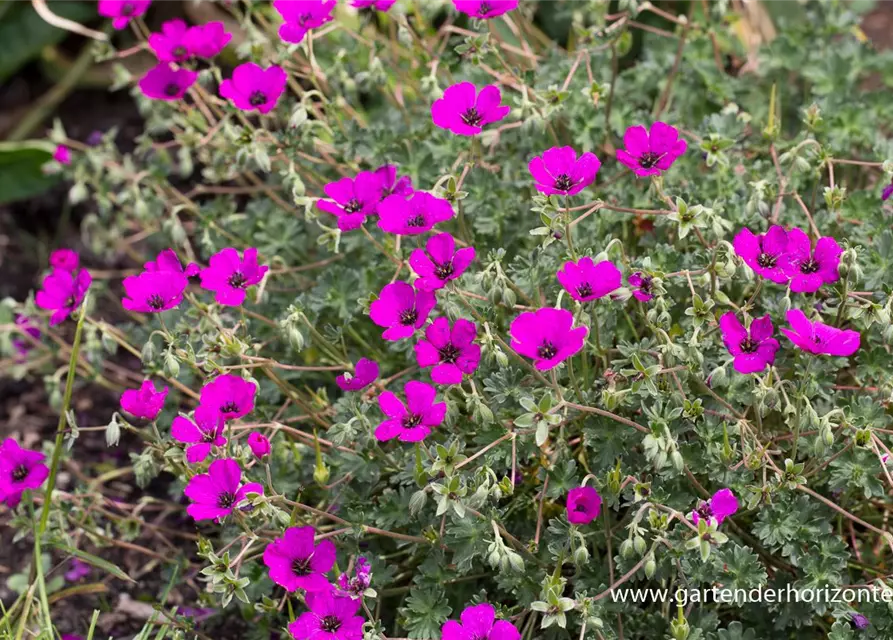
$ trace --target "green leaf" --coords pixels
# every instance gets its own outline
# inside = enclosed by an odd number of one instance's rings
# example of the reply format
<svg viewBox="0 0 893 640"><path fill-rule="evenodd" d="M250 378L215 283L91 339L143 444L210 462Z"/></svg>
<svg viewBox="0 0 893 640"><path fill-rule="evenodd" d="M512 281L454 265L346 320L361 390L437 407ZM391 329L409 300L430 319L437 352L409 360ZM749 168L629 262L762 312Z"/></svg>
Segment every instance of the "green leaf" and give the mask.
<svg viewBox="0 0 893 640"><path fill-rule="evenodd" d="M19 143L0 143L0 204L26 199L43 193L59 180L59 176L45 174L42 169L43 165L52 159L53 145L47 142L37 141L30 141ZM0 43L3 37L0 33Z"/></svg>
<svg viewBox="0 0 893 640"><path fill-rule="evenodd" d="M120 579L135 583L137 582L116 565L96 556L80 550L61 544L53 544L54 547L78 558L83 561Z"/></svg>
<svg viewBox="0 0 893 640"><path fill-rule="evenodd" d="M0 57L0 82L4 81L32 59L38 56L43 48L58 43L66 36L67 32L51 25L42 19L35 11L30 2L13 2L9 0L10 6L0 21L0 43L3 43L3 53ZM83 21L95 16L95 3L67 2L49 2L50 8L56 15L76 21Z"/></svg>

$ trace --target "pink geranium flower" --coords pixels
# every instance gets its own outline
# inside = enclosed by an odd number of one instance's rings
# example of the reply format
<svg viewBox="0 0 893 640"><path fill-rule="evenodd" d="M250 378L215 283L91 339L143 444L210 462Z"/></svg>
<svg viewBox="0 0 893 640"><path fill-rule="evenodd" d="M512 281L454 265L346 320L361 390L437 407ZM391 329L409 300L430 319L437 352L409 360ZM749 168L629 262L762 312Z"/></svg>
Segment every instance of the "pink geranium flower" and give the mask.
<svg viewBox="0 0 893 640"><path fill-rule="evenodd" d="M817 291L823 284L836 282L839 278L838 268L843 250L833 237L819 237L812 252L808 235L800 229L795 228L788 231L787 259L782 266L786 275L791 278L790 287L791 291L809 293Z"/></svg>
<svg viewBox="0 0 893 640"><path fill-rule="evenodd" d="M370 8L378 11L387 12L396 2L396 0L351 0L351 5L358 9L365 9Z"/></svg>
<svg viewBox="0 0 893 640"><path fill-rule="evenodd" d="M422 327L436 303L435 295L427 291L416 290L410 285L402 281L398 281L385 286L380 293L378 299L373 302L370 307L370 317L377 325L388 328L381 335L386 340L397 340L411 336L417 328Z"/></svg>
<svg viewBox="0 0 893 640"><path fill-rule="evenodd" d="M247 443L251 451L257 458L262 459L269 455L271 451L271 445L269 439L259 432L252 432L247 439Z"/></svg>
<svg viewBox="0 0 893 640"><path fill-rule="evenodd" d="M160 61L181 63L191 57L192 53L188 46L186 38L188 30L186 23L179 18L162 23L161 33L151 33L147 42Z"/></svg>
<svg viewBox="0 0 893 640"><path fill-rule="evenodd" d="M324 540L314 545L315 530L311 526L287 528L282 537L275 540L266 547L263 556L264 564L268 567L270 579L290 593L300 589L310 592L332 590L326 575L336 563L336 546L329 540Z"/></svg>
<svg viewBox="0 0 893 640"><path fill-rule="evenodd" d="M59 269L55 269L43 279L43 288L36 293L35 304L40 308L53 311L49 322L50 326L54 326L65 320L83 301L92 281L90 273L83 268L75 274L71 272Z"/></svg>
<svg viewBox="0 0 893 640"><path fill-rule="evenodd" d="M28 490L39 488L45 481L50 473L48 467L42 463L45 458L44 453L22 449L14 439L8 437L0 446L0 503L4 502L12 508L18 505L24 492Z"/></svg>
<svg viewBox="0 0 893 640"><path fill-rule="evenodd" d="M169 390L167 386L163 386L161 390L157 391L154 384L151 380L144 380L139 389L128 389L123 392L120 399L120 406L123 411L135 417L147 420L155 420L163 408Z"/></svg>
<svg viewBox="0 0 893 640"><path fill-rule="evenodd" d="M487 602L473 606L466 607L460 616L461 623L450 619L442 627L442 640L520 640L521 635L513 624L505 620L495 621L495 608Z"/></svg>
<svg viewBox="0 0 893 640"><path fill-rule="evenodd" d="M517 8L520 0L453 0L453 4L457 10L470 16L479 19L491 19L497 17Z"/></svg>
<svg viewBox="0 0 893 640"><path fill-rule="evenodd" d="M409 263L412 268L419 277L416 286L419 290L432 291L443 288L447 282L459 278L475 258L475 250L472 246L455 251L455 240L451 234L445 232L435 235L428 239L425 250L415 249L410 256Z"/></svg>
<svg viewBox="0 0 893 640"><path fill-rule="evenodd" d="M500 106L501 96L499 88L495 85L484 86L478 94L475 85L470 82L462 82L448 87L445 91L443 97L433 103L431 111L434 124L440 128L448 130L458 135L472 136L481 133L484 126L503 119L510 111L510 106Z"/></svg>
<svg viewBox="0 0 893 640"><path fill-rule="evenodd" d="M740 230L734 239L733 245L738 256L757 274L778 284L785 284L789 279L784 268L788 260L787 252L788 248L788 235L784 228L778 225L772 225L766 234L756 235L746 228Z"/></svg>
<svg viewBox="0 0 893 640"><path fill-rule="evenodd" d="M355 391L363 389L376 380L379 374L379 365L370 359L362 358L357 363L353 374L346 373L336 377L336 382L341 389L345 391Z"/></svg>
<svg viewBox="0 0 893 640"><path fill-rule="evenodd" d="M893 181L883 189L881 198L884 202L888 200L893 194Z"/></svg>
<svg viewBox="0 0 893 640"><path fill-rule="evenodd" d="M360 599L340 596L330 591L317 591L306 594L306 603L310 611L304 613L287 628L295 640L362 640L364 620L361 616L356 615L362 603Z"/></svg>
<svg viewBox="0 0 893 640"><path fill-rule="evenodd" d="M627 281L630 286L633 287L632 294L636 299L642 302L646 302L650 300L654 297L652 291L652 276L640 272L636 272L628 276Z"/></svg>
<svg viewBox="0 0 893 640"><path fill-rule="evenodd" d="M574 525L583 525L588 524L593 520L598 517L602 503L602 499L594 487L588 486L582 486L570 490L567 497L566 508L567 517L569 522Z"/></svg>
<svg viewBox="0 0 893 640"><path fill-rule="evenodd" d="M372 172L365 171L360 173L354 178L345 177L337 181L328 183L324 188L325 194L333 201L321 199L316 202L318 208L337 217L339 230L349 231L360 227L365 221L367 216L375 214L382 195L382 181L380 176Z"/></svg>
<svg viewBox="0 0 893 640"><path fill-rule="evenodd" d="M726 518L732 515L737 511L739 506L736 498L730 489L726 488L718 491L712 496L709 502L701 501L697 509L693 511L690 515L691 520L697 525L702 518L719 526Z"/></svg>
<svg viewBox="0 0 893 640"><path fill-rule="evenodd" d="M842 330L818 321L811 322L801 310L794 309L787 311L786 318L791 328L780 328L781 332L786 336L799 348L810 353L844 357L852 355L859 349L861 340L859 332L852 330Z"/></svg>
<svg viewBox="0 0 893 640"><path fill-rule="evenodd" d="M724 343L729 351L734 357L734 369L740 373L745 374L761 372L775 361L775 354L779 347L778 341L771 337L773 332L773 326L769 315L754 319L751 324L749 331L744 328L734 311L729 311L721 317L719 323Z"/></svg>
<svg viewBox="0 0 893 640"><path fill-rule="evenodd" d="M256 110L263 114L269 113L276 105L287 84L287 74L281 67L273 65L265 69L254 63L247 62L235 67L231 78L222 81L219 90L221 96L230 100L239 109L245 111L252 111Z"/></svg>
<svg viewBox="0 0 893 640"><path fill-rule="evenodd" d="M662 122L655 122L651 127L650 132L642 126L634 126L627 129L624 136L625 150L618 150L616 156L618 161L632 169L639 176L656 176L670 168L677 158L687 150L687 141L679 138L677 129Z"/></svg>
<svg viewBox="0 0 893 640"><path fill-rule="evenodd" d="M566 262L556 275L559 282L576 301L588 302L605 296L619 288L622 282L622 276L619 269L609 261L602 261L597 264L589 256L579 259L576 263L571 261Z"/></svg>
<svg viewBox="0 0 893 640"><path fill-rule="evenodd" d="M15 324L22 333L36 340L40 338L41 334L40 328L34 323L32 319L24 315L17 315ZM17 355L17 360L24 361L27 355L33 347L32 341L25 337L12 337L11 344Z"/></svg>
<svg viewBox="0 0 893 640"><path fill-rule="evenodd" d="M144 313L157 313L176 308L182 302L184 292L189 282L184 274L173 271L145 271L140 274L126 277L122 282L125 292L125 296L122 300L122 305L127 310Z"/></svg>
<svg viewBox="0 0 893 640"><path fill-rule="evenodd" d="M446 414L447 406L445 402L435 403L436 391L433 386L417 381L410 381L404 386L405 404L392 392L386 391L379 396L379 407L388 418L375 429L375 437L380 441L386 441L396 438L404 442L419 442L429 435L433 428L441 424Z"/></svg>
<svg viewBox="0 0 893 640"><path fill-rule="evenodd" d="M536 368L542 371L551 369L580 351L583 347L588 331L586 327L573 328L573 315L570 311L546 307L533 312L522 313L513 321L510 328L511 340L511 348L520 354L533 359Z"/></svg>
<svg viewBox="0 0 893 640"><path fill-rule="evenodd" d="M415 192L408 200L400 195L391 195L384 199L377 207L380 216L379 227L386 232L401 235L418 235L428 232L437 224L450 219L456 214L448 200L436 197L426 192Z"/></svg>
<svg viewBox="0 0 893 640"><path fill-rule="evenodd" d="M186 32L185 43L190 52L196 56L208 59L216 56L225 48L232 38L232 34L226 31L223 22L216 21L190 27Z"/></svg>
<svg viewBox="0 0 893 640"><path fill-rule="evenodd" d="M53 155L53 159L60 164L65 165L69 165L71 161L71 157L69 148L63 145L58 145L55 149Z"/></svg>
<svg viewBox="0 0 893 640"><path fill-rule="evenodd" d="M588 152L584 153L578 158L575 150L569 146L551 148L530 160L528 167L530 172L536 181L535 188L544 194L551 195L555 194L569 196L577 194L593 182L601 164L597 157L592 153Z"/></svg>
<svg viewBox="0 0 893 640"><path fill-rule="evenodd" d="M204 386L200 393L200 404L205 405L216 412L220 413L225 420L240 418L251 412L254 408L254 400L257 388L254 384L233 374L226 374L218 377Z"/></svg>
<svg viewBox="0 0 893 640"><path fill-rule="evenodd" d="M360 556L357 561L352 575L347 572L341 574L338 578L338 587L340 594L354 598L360 598L369 587L371 583L371 568L365 557Z"/></svg>
<svg viewBox="0 0 893 640"><path fill-rule="evenodd" d="M184 274L188 278L198 276L202 269L195 263L189 263L185 270L173 249L168 248L160 252L154 261L149 261L144 264L144 270L151 272L159 272L170 271Z"/></svg>
<svg viewBox="0 0 893 640"><path fill-rule="evenodd" d="M220 304L231 306L239 306L244 302L246 295L246 289L250 286L259 284L268 270L268 266L258 266L257 248L245 248L241 259L237 250L233 248L226 248L210 257L209 266L200 272L201 288L215 292L215 300Z"/></svg>
<svg viewBox="0 0 893 640"><path fill-rule="evenodd" d="M90 575L92 572L91 566L74 556L71 561L69 569L64 573L64 577L67 582L77 582Z"/></svg>
<svg viewBox="0 0 893 640"><path fill-rule="evenodd" d="M98 11L99 15L113 19L112 23L114 28L118 30L125 28L131 19L143 15L149 7L151 0L99 0L98 5Z"/></svg>
<svg viewBox="0 0 893 640"><path fill-rule="evenodd" d="M138 85L143 93L147 98L159 100L172 101L181 99L197 79L199 73L182 68L176 69L168 62L160 62L146 73L139 81Z"/></svg>
<svg viewBox="0 0 893 640"><path fill-rule="evenodd" d="M182 416L175 417L171 426L171 437L181 443L189 444L186 450L186 459L188 463L193 464L204 461L210 454L213 446L222 447L227 443L227 439L223 437L224 419L215 407L200 404L194 411L194 421Z"/></svg>
<svg viewBox="0 0 893 640"><path fill-rule="evenodd" d="M219 521L233 512L247 497L249 493L263 494L263 486L258 483L241 484L242 471L237 461L233 459L222 459L212 462L207 473L193 476L184 489L184 494L193 502L187 508L187 512L197 521L213 519Z"/></svg>
<svg viewBox="0 0 893 640"><path fill-rule="evenodd" d="M432 367L431 376L434 382L444 385L460 384L464 374L472 374L478 367L481 354L481 347L473 342L478 332L474 323L464 319L457 319L451 329L447 318L440 317L426 328L426 338L419 340L415 347L417 362L420 368Z"/></svg>
<svg viewBox="0 0 893 640"><path fill-rule="evenodd" d="M380 201L393 194L407 197L413 194L413 188L411 178L407 176L397 177L397 166L388 164L380 167L374 171L374 175L380 180Z"/></svg>
<svg viewBox="0 0 893 640"><path fill-rule="evenodd" d="M317 28L333 20L332 12L336 4L336 0L274 0L273 6L282 17L284 21L279 30L279 34L283 41L290 43L300 43L310 29Z"/></svg>
<svg viewBox="0 0 893 640"><path fill-rule="evenodd" d="M79 266L79 256L77 252L72 250L63 248L54 251L50 254L49 261L50 266L56 269L72 272L76 271Z"/></svg>

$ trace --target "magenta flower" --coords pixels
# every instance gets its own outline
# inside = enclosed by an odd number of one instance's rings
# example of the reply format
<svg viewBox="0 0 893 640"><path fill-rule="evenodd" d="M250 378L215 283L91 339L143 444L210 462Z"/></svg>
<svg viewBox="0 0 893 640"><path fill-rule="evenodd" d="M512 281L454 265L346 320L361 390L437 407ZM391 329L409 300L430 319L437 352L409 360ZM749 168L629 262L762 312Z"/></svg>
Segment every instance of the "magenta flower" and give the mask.
<svg viewBox="0 0 893 640"><path fill-rule="evenodd" d="M784 267L788 260L787 252L788 246L788 235L784 228L778 225L772 225L766 234L756 235L746 228L740 230L734 239L733 245L738 256L757 274L778 284L785 284L789 279Z"/></svg>
<svg viewBox="0 0 893 640"><path fill-rule="evenodd" d="M636 272L628 276L627 281L630 286L633 287L632 295L638 300L642 302L646 302L650 300L654 297L652 291L652 276L640 272Z"/></svg>
<svg viewBox="0 0 893 640"><path fill-rule="evenodd" d="M518 0L453 0L453 4L458 11L478 19L491 19L497 17L517 8L519 3Z"/></svg>
<svg viewBox="0 0 893 640"><path fill-rule="evenodd" d="M151 272L160 272L169 271L183 274L188 278L194 277L199 275L201 268L195 263L189 263L185 270L173 249L168 248L160 252L154 261L149 261L144 264L144 270Z"/></svg>
<svg viewBox="0 0 893 640"><path fill-rule="evenodd" d="M172 271L145 271L140 274L126 277L122 282L125 292L125 296L122 300L122 305L127 310L144 313L157 313L176 308L182 302L184 292L189 282L184 274Z"/></svg>
<svg viewBox="0 0 893 640"><path fill-rule="evenodd" d="M687 150L687 141L678 138L678 130L674 127L658 121L651 126L650 132L642 126L636 126L628 128L624 135L624 143L627 150L618 150L616 154L617 160L631 169L640 177L659 175L670 168L677 158Z"/></svg>
<svg viewBox="0 0 893 640"><path fill-rule="evenodd" d="M123 411L135 417L151 421L156 419L162 410L169 390L167 386L163 386L161 390L157 391L153 382L147 379L143 381L139 389L128 389L123 392L120 399L120 406Z"/></svg>
<svg viewBox="0 0 893 640"><path fill-rule="evenodd" d="M461 384L463 374L472 374L478 367L481 354L481 347L473 342L478 332L474 323L464 319L457 319L451 330L448 318L441 317L436 319L426 329L426 339L422 339L414 346L418 365L422 368L434 366L431 372L432 380L438 384L447 385Z"/></svg>
<svg viewBox="0 0 893 640"><path fill-rule="evenodd" d="M597 157L592 152L583 153L578 160L575 150L569 146L551 148L531 160L528 165L529 170L536 181L535 185L536 189L547 195L555 194L569 196L577 194L593 182L601 164Z"/></svg>
<svg viewBox="0 0 893 640"><path fill-rule="evenodd" d="M338 576L338 586L339 592L343 595L354 598L360 598L371 584L371 569L369 564L365 557L361 556L357 559L352 576L346 572Z"/></svg>
<svg viewBox="0 0 893 640"><path fill-rule="evenodd" d="M442 627L442 640L520 640L521 636L516 627L508 621L504 620L495 621L495 608L487 602L478 605L466 607L460 616L461 624L453 620L447 621Z"/></svg>
<svg viewBox="0 0 893 640"><path fill-rule="evenodd" d="M883 189L881 198L883 202L884 201L888 200L893 194L893 181Z"/></svg>
<svg viewBox="0 0 893 640"><path fill-rule="evenodd" d="M588 486L582 486L570 490L567 497L566 508L567 517L570 524L577 525L584 525L588 524L600 514L602 499L594 487Z"/></svg>
<svg viewBox="0 0 893 640"><path fill-rule="evenodd" d="M226 31L223 22L216 21L190 27L187 31L184 42L189 51L196 56L208 59L215 57L226 47L232 38L232 34Z"/></svg>
<svg viewBox="0 0 893 640"><path fill-rule="evenodd" d="M92 570L90 565L75 557L71 561L69 569L64 574L65 580L69 582L77 582L91 574Z"/></svg>
<svg viewBox="0 0 893 640"><path fill-rule="evenodd" d="M712 496L709 502L701 501L697 509L692 512L690 516L696 526L702 517L706 520L719 526L724 519L734 514L738 509L738 501L730 489L726 488L718 491Z"/></svg>
<svg viewBox="0 0 893 640"><path fill-rule="evenodd" d="M619 269L609 261L601 261L596 265L590 257L582 257L577 263L570 261L566 262L556 275L559 282L576 301L587 302L603 297L621 287L622 277Z"/></svg>
<svg viewBox="0 0 893 640"><path fill-rule="evenodd" d="M583 347L588 331L586 327L573 328L573 315L570 311L546 307L533 312L522 313L513 321L510 328L511 340L511 348L520 354L533 359L537 369L542 371L551 369L580 351Z"/></svg>
<svg viewBox="0 0 893 640"><path fill-rule="evenodd" d="M839 278L838 268L843 251L834 238L828 237L819 238L812 252L808 235L798 228L788 231L787 259L782 266L787 276L791 278L790 287L791 291L809 293L817 291L823 284L836 282Z"/></svg>
<svg viewBox="0 0 893 640"><path fill-rule="evenodd" d="M283 41L290 43L300 43L310 29L317 28L333 20L332 12L336 4L336 0L274 0L273 6L282 17L284 21L279 30L279 34Z"/></svg>
<svg viewBox="0 0 893 640"><path fill-rule="evenodd" d="M62 145L58 145L55 149L53 155L53 159L60 164L65 165L69 165L71 161L70 151L67 146Z"/></svg>
<svg viewBox="0 0 893 640"><path fill-rule="evenodd" d="M419 235L431 230L437 224L453 217L455 213L449 201L445 199L438 198L426 192L415 192L407 201L402 195L391 195L384 199L378 206L378 212L380 216L379 227L386 232L401 235Z"/></svg>
<svg viewBox="0 0 893 640"><path fill-rule="evenodd" d="M771 337L773 332L773 326L769 315L754 319L751 324L749 331L744 328L734 311L729 311L720 318L719 324L724 342L730 354L734 356L734 369L742 374L757 373L762 371L775 360L775 354L779 347L778 341Z"/></svg>
<svg viewBox="0 0 893 640"><path fill-rule="evenodd" d="M17 507L25 490L40 488L49 475L49 468L42 463L45 458L44 453L22 449L14 439L8 437L0 446L0 503L5 502L11 508Z"/></svg>
<svg viewBox="0 0 893 640"><path fill-rule="evenodd" d="M98 14L104 17L112 18L113 27L117 30L125 28L131 19L143 15L149 7L151 0L99 0L98 5Z"/></svg>
<svg viewBox="0 0 893 640"><path fill-rule="evenodd" d="M251 412L254 408L254 400L257 388L254 384L233 374L225 374L204 385L200 393L200 405L205 405L209 408L221 414L225 420L240 418Z"/></svg>
<svg viewBox="0 0 893 640"><path fill-rule="evenodd" d="M407 197L413 194L412 179L407 176L397 177L397 166L389 164L380 167L374 171L374 175L380 180L380 201L391 195L395 194ZM379 10L386 11L386 9L380 9Z"/></svg>
<svg viewBox="0 0 893 640"><path fill-rule="evenodd" d="M168 62L182 62L191 57L192 53L188 46L186 38L188 30L185 22L179 18L162 23L162 32L149 34L148 42L150 47L154 52L159 61Z"/></svg>
<svg viewBox="0 0 893 640"><path fill-rule="evenodd" d="M376 380L379 374L379 365L374 361L362 357L356 364L354 374L346 373L336 377L336 382L341 389L345 391L357 391L363 389Z"/></svg>
<svg viewBox="0 0 893 640"><path fill-rule="evenodd" d="M252 452L257 458L262 459L268 456L271 451L271 445L269 439L259 432L253 432L248 436L247 441L248 445Z"/></svg>
<svg viewBox="0 0 893 640"><path fill-rule="evenodd" d="M331 591L317 591L306 594L306 603L310 610L304 613L287 628L295 640L362 640L364 620L361 616L356 615L361 605L362 600L339 596Z"/></svg>
<svg viewBox="0 0 893 640"><path fill-rule="evenodd" d="M503 119L510 111L510 106L500 106L501 96L499 88L495 85L484 86L478 94L475 85L470 82L462 82L448 87L445 91L443 97L433 103L431 111L434 124L440 128L448 130L458 135L472 136L481 133L484 126Z"/></svg>
<svg viewBox="0 0 893 640"><path fill-rule="evenodd" d="M31 318L23 315L17 315L15 324L22 333L36 340L40 338L41 334L40 328L35 324ZM33 346L32 341L24 337L15 337L11 339L11 344L17 355L17 361L23 361Z"/></svg>
<svg viewBox="0 0 893 640"><path fill-rule="evenodd" d="M396 2L396 0L351 0L351 5L358 9L365 9L370 8L378 11L387 12Z"/></svg>
<svg viewBox="0 0 893 640"><path fill-rule="evenodd" d="M410 256L409 263L413 270L420 277L415 286L422 291L433 291L443 288L447 282L459 278L475 258L475 250L472 246L455 251L455 240L451 234L445 232L433 236L428 239L425 250L415 249Z"/></svg>
<svg viewBox="0 0 893 640"><path fill-rule="evenodd" d="M375 429L375 437L380 441L386 441L396 438L404 442L419 442L429 435L433 428L441 424L446 414L447 406L445 402L435 403L436 391L433 386L417 381L410 381L404 386L405 404L392 392L386 391L379 395L379 407L388 418Z"/></svg>
<svg viewBox="0 0 893 640"><path fill-rule="evenodd" d="M191 445L186 448L186 459L188 463L195 464L204 461L210 454L213 446L222 447L227 443L227 439L223 437L224 419L215 407L199 404L194 413L193 421L181 415L176 416L171 425L171 437L179 442Z"/></svg>
<svg viewBox="0 0 893 640"><path fill-rule="evenodd" d="M49 322L50 326L54 326L65 320L83 301L92 281L90 273L83 268L75 274L61 269L55 269L43 279L43 288L36 293L35 303L40 308L53 311Z"/></svg>
<svg viewBox="0 0 893 640"><path fill-rule="evenodd" d="M791 328L780 328L781 332L786 336L799 348L809 353L836 356L849 356L855 353L860 347L860 333L853 330L842 330L818 321L811 322L801 310L793 309L787 312L786 318Z"/></svg>
<svg viewBox="0 0 893 640"><path fill-rule="evenodd" d="M233 248L226 248L211 256L209 266L200 272L201 288L216 292L215 299L219 304L230 306L240 306L245 300L247 287L259 284L268 270L268 266L258 266L257 248L246 248L241 259L237 250Z"/></svg>
<svg viewBox="0 0 893 640"><path fill-rule="evenodd" d="M181 99L197 79L199 73L182 68L176 69L168 62L160 62L146 73L139 81L138 85L143 93L147 98L159 100L172 101Z"/></svg>
<svg viewBox="0 0 893 640"><path fill-rule="evenodd" d="M336 563L336 546L329 540L324 540L314 545L315 530L311 526L287 528L282 537L275 540L266 547L263 556L264 564L268 567L270 579L291 593L301 588L309 592L332 590L326 575Z"/></svg>
<svg viewBox="0 0 893 640"><path fill-rule="evenodd" d="M435 295L431 292L413 289L407 282L399 281L385 286L380 293L378 299L373 302L370 307L370 318L379 326L388 328L381 334L384 339L393 341L411 336L415 330L424 324L436 303Z"/></svg>
<svg viewBox="0 0 893 640"><path fill-rule="evenodd" d="M79 266L79 256L77 252L69 249L59 249L51 252L49 259L49 263L52 268L72 272L76 271Z"/></svg>
<svg viewBox="0 0 893 640"><path fill-rule="evenodd" d="M263 486L258 483L241 484L242 471L235 459L221 459L211 463L207 473L193 476L184 489L184 494L193 502L187 508L187 512L197 521L213 519L219 521L233 512L247 497L249 493L263 494Z"/></svg>
<svg viewBox="0 0 893 640"><path fill-rule="evenodd" d="M256 64L248 62L237 66L234 70L231 78L222 81L219 88L219 92L221 96L230 100L239 110L250 111L256 110L263 114L270 112L275 106L284 90L287 82L287 74L281 67L273 65L265 69ZM297 2L288 2L288 4L297 4Z"/></svg>
<svg viewBox="0 0 893 640"><path fill-rule="evenodd" d="M328 183L324 188L325 193L332 201L321 199L316 202L318 208L337 217L339 230L349 231L360 227L365 221L367 216L375 214L382 195L382 181L380 176L375 173L365 171L360 173L354 178L345 177L337 181Z"/></svg>

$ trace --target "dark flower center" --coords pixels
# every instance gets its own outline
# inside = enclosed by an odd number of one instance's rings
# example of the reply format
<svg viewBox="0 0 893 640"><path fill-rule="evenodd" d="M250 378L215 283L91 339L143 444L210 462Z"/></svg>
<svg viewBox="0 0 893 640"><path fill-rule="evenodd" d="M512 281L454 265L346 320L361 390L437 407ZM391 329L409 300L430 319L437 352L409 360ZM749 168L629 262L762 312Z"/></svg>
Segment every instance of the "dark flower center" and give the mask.
<svg viewBox="0 0 893 640"><path fill-rule="evenodd" d="M452 344L449 343L440 349L439 350L439 354L443 363L454 364L461 354L461 350Z"/></svg>
<svg viewBox="0 0 893 640"><path fill-rule="evenodd" d="M555 180L554 185L554 189L562 191L566 191L573 187L574 184L570 177L566 174L560 174Z"/></svg>
<svg viewBox="0 0 893 640"><path fill-rule="evenodd" d="M249 97L249 105L256 107L265 104L267 101L267 95L258 90L252 93Z"/></svg>
<svg viewBox="0 0 893 640"><path fill-rule="evenodd" d="M426 219L423 214L419 213L410 218L406 222L406 226L411 227L419 228L425 226Z"/></svg>
<svg viewBox="0 0 893 640"><path fill-rule="evenodd" d="M228 402L228 403L221 405L220 410L221 413L238 413L239 409L238 405L233 401Z"/></svg>
<svg viewBox="0 0 893 640"><path fill-rule="evenodd" d="M147 304L151 309L160 310L165 306L165 302L161 295L156 293L149 296L147 300Z"/></svg>
<svg viewBox="0 0 893 640"><path fill-rule="evenodd" d="M129 16L133 14L135 10L134 4L128 2L122 5L120 12L122 16Z"/></svg>
<svg viewBox="0 0 893 640"><path fill-rule="evenodd" d="M174 82L170 82L165 86L164 91L164 95L171 97L177 96L180 92L180 88L178 84Z"/></svg>
<svg viewBox="0 0 893 640"><path fill-rule="evenodd" d="M182 58L188 56L188 51L184 46L180 45L173 49L172 53L174 57L178 58Z"/></svg>
<svg viewBox="0 0 893 640"><path fill-rule="evenodd" d="M230 277L228 281L229 285L235 288L245 288L247 281L246 277L240 272L236 270Z"/></svg>
<svg viewBox="0 0 893 640"><path fill-rule="evenodd" d="M551 343L547 341L542 344L539 348L537 353L541 359L548 360L553 358L558 354L558 349Z"/></svg>
<svg viewBox="0 0 893 640"><path fill-rule="evenodd" d="M818 271L820 266L818 262L814 259L810 259L801 263L800 268L801 273L806 274L812 274Z"/></svg>
<svg viewBox="0 0 893 640"><path fill-rule="evenodd" d="M308 13L307 13L299 15L297 20L298 24L303 28L312 17L312 14Z"/></svg>
<svg viewBox="0 0 893 640"><path fill-rule="evenodd" d="M479 7L479 12L478 10L479 15L483 17L490 13L492 9L488 2L482 2Z"/></svg>
<svg viewBox="0 0 893 640"><path fill-rule="evenodd" d="M400 312L399 316L399 320L402 325L414 325L418 318L418 312L414 309L407 309Z"/></svg>
<svg viewBox="0 0 893 640"><path fill-rule="evenodd" d="M219 508L226 509L230 508L234 505L236 497L235 494L229 492L225 492L220 494L218 498L217 505Z"/></svg>
<svg viewBox="0 0 893 640"><path fill-rule="evenodd" d="M583 298L591 296L593 293L592 287L590 283L584 282L577 287L576 290L579 296Z"/></svg>
<svg viewBox="0 0 893 640"><path fill-rule="evenodd" d="M23 482L28 475L29 471L27 467L23 464L16 467L13 471L12 476L13 482Z"/></svg>
<svg viewBox="0 0 893 640"><path fill-rule="evenodd" d="M578 502L580 503L577 503L574 510L578 512L585 512L586 510L586 505L582 502Z"/></svg>
<svg viewBox="0 0 893 640"><path fill-rule="evenodd" d="M74 296L70 296L70 297L66 299L64 306L67 307L75 307L77 303L77 302Z"/></svg>
<svg viewBox="0 0 893 640"><path fill-rule="evenodd" d="M418 414L407 414L402 421L402 427L409 429L417 427L421 424L422 420L422 415Z"/></svg>
<svg viewBox="0 0 893 640"><path fill-rule="evenodd" d="M213 443L215 439L216 432L212 430L213 431L207 431L203 432L203 443Z"/></svg>
<svg viewBox="0 0 893 640"><path fill-rule="evenodd" d="M747 353L753 353L757 351L759 344L750 337L746 337L739 345L742 352Z"/></svg>
<svg viewBox="0 0 893 640"><path fill-rule="evenodd" d="M640 285L639 284L639 289L643 292L648 293L651 291L652 277L642 277L642 281Z"/></svg>
<svg viewBox="0 0 893 640"><path fill-rule="evenodd" d="M332 615L328 615L323 618L320 622L320 629L325 632L332 633L336 632L340 628L342 624L341 620L336 616Z"/></svg>
<svg viewBox="0 0 893 640"><path fill-rule="evenodd" d="M306 558L301 558L295 559L292 563L291 568L294 574L299 577L307 576L311 573L310 568L310 557Z"/></svg>
<svg viewBox="0 0 893 640"><path fill-rule="evenodd" d="M649 169L654 167L661 158L661 154L658 154L650 151L642 154L639 159L639 163L642 168Z"/></svg>
<svg viewBox="0 0 893 640"><path fill-rule="evenodd" d="M475 127L479 127L482 121L482 117L479 113L475 107L470 107L460 116L462 121L469 126Z"/></svg>
<svg viewBox="0 0 893 640"><path fill-rule="evenodd" d="M358 199L354 198L347 202L344 206L344 211L349 214L359 212L362 208L362 203Z"/></svg>
<svg viewBox="0 0 893 640"><path fill-rule="evenodd" d="M453 275L454 269L451 262L446 264L436 264L434 271L434 275L441 280L445 280Z"/></svg>
<svg viewBox="0 0 893 640"><path fill-rule="evenodd" d="M757 262L760 267L766 268L770 268L775 266L777 262L777 257L767 253L761 253L758 258Z"/></svg>
<svg viewBox="0 0 893 640"><path fill-rule="evenodd" d="M708 519L713 516L712 510L709 503L705 502L698 507L697 512L701 518Z"/></svg>

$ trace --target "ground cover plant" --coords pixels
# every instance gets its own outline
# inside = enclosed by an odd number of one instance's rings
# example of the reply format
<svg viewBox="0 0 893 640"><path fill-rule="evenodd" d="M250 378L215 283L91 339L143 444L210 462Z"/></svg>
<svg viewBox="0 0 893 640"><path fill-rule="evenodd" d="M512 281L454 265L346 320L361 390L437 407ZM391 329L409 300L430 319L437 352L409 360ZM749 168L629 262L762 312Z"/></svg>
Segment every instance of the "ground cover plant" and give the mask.
<svg viewBox="0 0 893 640"><path fill-rule="evenodd" d="M889 638L893 632L890 531L893 268L891 114L892 55L875 50L859 28L859 3L806 2L768 27L751 10L733 3L397 1L225 3L221 20L192 25L176 18L148 27L149 1L100 0L97 9L110 28L89 32L97 58L120 61L117 89L131 92L147 122L132 152L118 149L115 130L77 141L58 125L38 148L48 156L44 170L68 181L70 203L86 209L82 252L55 246L33 296L0 306L4 370L42 381L60 417L55 436L29 446L10 436L0 446L0 509L8 538L33 550L7 583L18 595L0 610L0 638L67 637L517 640L532 638ZM623 597L642 588L837 591L805 602ZM120 408L99 425L79 424L73 403L100 389L120 396ZM124 631L107 595L117 584L135 594L144 614L138 628ZM99 433L111 451L129 452L115 464L93 464L83 453L85 440ZM137 75L122 62L148 50L156 60ZM116 497L121 485L142 491L133 500ZM144 563L118 562L122 548Z"/></svg>

